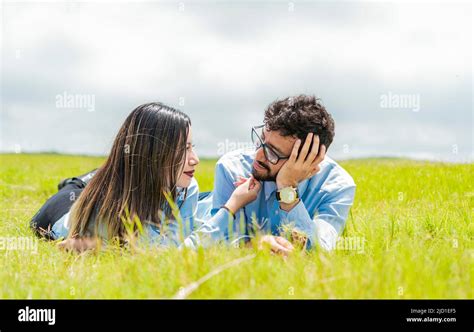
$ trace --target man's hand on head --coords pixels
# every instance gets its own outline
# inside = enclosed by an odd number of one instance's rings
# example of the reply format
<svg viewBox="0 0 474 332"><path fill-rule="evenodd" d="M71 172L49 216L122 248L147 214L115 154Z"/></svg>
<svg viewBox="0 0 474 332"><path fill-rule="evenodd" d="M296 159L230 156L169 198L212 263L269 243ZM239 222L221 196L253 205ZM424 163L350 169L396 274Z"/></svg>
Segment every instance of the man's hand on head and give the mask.
<svg viewBox="0 0 474 332"><path fill-rule="evenodd" d="M292 152L289 158L281 168L278 173L276 180L278 189L280 189L291 186L296 187L300 182L313 176L320 170L319 165L324 158L326 151L326 147L323 145L320 146L319 136L312 133L309 133L300 152L298 153L301 145L301 141L299 138L294 144Z"/></svg>

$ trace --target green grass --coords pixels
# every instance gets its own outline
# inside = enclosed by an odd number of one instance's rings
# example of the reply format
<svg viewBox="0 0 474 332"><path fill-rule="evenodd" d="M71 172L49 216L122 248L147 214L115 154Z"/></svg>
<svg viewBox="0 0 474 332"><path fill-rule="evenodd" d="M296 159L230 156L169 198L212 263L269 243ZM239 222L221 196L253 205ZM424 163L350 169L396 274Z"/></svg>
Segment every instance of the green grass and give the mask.
<svg viewBox="0 0 474 332"><path fill-rule="evenodd" d="M473 298L473 260L474 164L456 165L392 159L366 159L341 162L357 183L356 199L343 236L350 238L360 237L366 240L363 254L353 250L339 250L329 253L316 250L310 253L298 252L285 259L249 248L241 249L217 247L199 251L167 249L132 252L111 247L98 253L75 255L59 251L52 242L39 241L37 254L24 250L0 250L0 298L171 298L182 288L235 259L250 256L248 260L218 273L201 284L189 297L196 298ZM58 180L85 172L100 165L104 158L52 155L0 155L0 237L33 237L28 225L30 219L47 198L56 192ZM214 161L202 161L196 175L202 191L212 190Z"/></svg>

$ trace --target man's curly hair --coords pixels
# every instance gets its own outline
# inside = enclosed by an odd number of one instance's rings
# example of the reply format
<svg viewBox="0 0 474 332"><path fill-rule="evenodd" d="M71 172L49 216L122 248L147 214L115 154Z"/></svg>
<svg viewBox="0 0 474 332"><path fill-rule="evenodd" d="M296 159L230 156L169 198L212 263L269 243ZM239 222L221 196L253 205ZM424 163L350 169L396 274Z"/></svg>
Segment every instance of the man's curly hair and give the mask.
<svg viewBox="0 0 474 332"><path fill-rule="evenodd" d="M325 145L326 149L328 149L333 140L335 133L335 124L331 115L327 112L325 108L315 96L299 95L281 100L277 100L270 104L265 111L264 122L267 130L274 131L279 131L282 136L296 136L304 142L308 133L313 133L319 135L320 143Z"/></svg>

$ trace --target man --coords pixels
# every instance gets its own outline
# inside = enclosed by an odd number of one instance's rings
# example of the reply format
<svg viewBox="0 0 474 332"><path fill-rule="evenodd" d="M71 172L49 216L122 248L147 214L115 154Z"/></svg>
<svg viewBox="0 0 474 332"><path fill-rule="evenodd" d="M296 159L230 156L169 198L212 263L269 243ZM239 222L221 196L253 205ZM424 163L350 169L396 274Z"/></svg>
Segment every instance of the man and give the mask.
<svg viewBox="0 0 474 332"><path fill-rule="evenodd" d="M216 165L214 190L210 196L200 202L197 215L202 219L210 219L223 205L234 218L234 227L230 228L225 224L214 221L207 225L206 232L218 232L222 239L229 240L245 237L251 237L257 232L268 234L261 239L262 243L267 244L273 252L288 253L294 247L280 235L289 233L291 238L309 248L317 246L329 250L334 249L338 237L343 231L355 193L355 183L349 174L333 160L326 156L326 152L333 140L334 134L334 121L320 101L313 96L300 95L276 101L269 105L264 114L264 125L252 127L252 140L256 147L255 151L236 151L230 152L221 157ZM241 185L250 175L263 184L255 200L239 210L235 209L231 202L226 204L236 186Z"/></svg>

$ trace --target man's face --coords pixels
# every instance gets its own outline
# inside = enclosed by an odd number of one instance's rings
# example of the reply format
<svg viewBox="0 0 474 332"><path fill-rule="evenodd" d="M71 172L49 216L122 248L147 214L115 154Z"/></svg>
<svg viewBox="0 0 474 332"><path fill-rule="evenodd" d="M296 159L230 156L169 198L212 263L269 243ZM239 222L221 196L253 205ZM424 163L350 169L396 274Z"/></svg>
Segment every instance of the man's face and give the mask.
<svg viewBox="0 0 474 332"><path fill-rule="evenodd" d="M288 159L279 160L275 165L269 162L266 157L262 147L256 150L256 154L254 162L252 166L252 173L255 178L260 181L276 181L276 177L280 169ZM281 157L286 157L290 156L294 144L297 138L292 136L283 136L277 131L269 131L264 128L261 137L262 142L268 146ZM260 134L260 130L256 131Z"/></svg>

